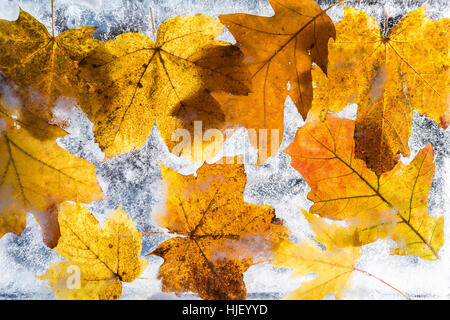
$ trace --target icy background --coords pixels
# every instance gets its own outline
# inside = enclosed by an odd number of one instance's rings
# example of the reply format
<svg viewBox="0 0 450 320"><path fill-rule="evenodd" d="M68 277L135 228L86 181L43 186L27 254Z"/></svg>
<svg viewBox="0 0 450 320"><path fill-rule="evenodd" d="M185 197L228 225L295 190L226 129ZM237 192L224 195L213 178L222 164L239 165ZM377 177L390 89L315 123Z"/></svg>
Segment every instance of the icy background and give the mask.
<svg viewBox="0 0 450 320"><path fill-rule="evenodd" d="M184 174L193 174L199 166L172 155L164 144L155 126L145 146L140 150L116 157L103 162L104 156L95 143L91 124L83 114L74 107L68 115L73 121L67 136L59 140L60 145L74 154L95 163L99 181L108 199L90 204L89 208L102 224L120 202L140 231L162 233L143 235L143 255L149 252L171 236L157 226L148 213L163 200L163 191L158 161ZM450 159L450 134L422 115L415 112L410 142L412 156L401 161L408 163L423 146L432 141L435 152L436 170L429 198L429 210L431 215L445 212L445 229L446 241L440 252L441 260L428 262L414 256L402 257L389 255L390 242L381 240L363 247L364 255L357 266L378 276L414 298L427 299L450 299ZM166 19L174 16L199 13L215 16L219 14L241 12L269 16L274 14L267 0L110 0L55 0L56 33L83 25L99 26L94 36L101 40L110 39L119 34L130 31L142 32L152 37L149 8L153 8L157 27ZM304 124L289 97L285 105L285 129L281 151L263 166L255 167L256 150L251 150L251 158L246 164L248 181L244 197L247 202L274 205L278 217L284 219L293 234L292 240L315 236L299 211L298 206L308 209L311 204L306 198L309 188L298 172L291 167L289 156L281 152L293 139L298 128ZM35 275L43 274L50 263L61 259L56 253L44 246L41 240L41 229L30 213L27 217L27 227L20 238L10 233L0 239L0 299L54 299L46 281L36 280ZM315 276L291 279L291 270L276 268L266 263L251 267L244 275L249 299L279 299L298 287L301 282L311 279ZM149 266L141 277L131 284L125 283L121 299L165 299L196 298L195 294L187 294L181 297L161 292L161 284L156 278L162 258L151 256ZM389 14L388 28L392 27L404 14L420 6L424 1L410 0L396 0L376 1L367 0L358 2L349 2L345 5L361 8L378 19L382 25L384 9ZM0 0L0 19L16 20L20 7L34 16L51 30L51 0ZM403 299L401 295L374 279L355 272L353 279L353 285L345 298L352 299ZM250 149L245 130L240 130L225 143L224 154L233 155L239 149ZM436 19L449 16L449 0L429 0L427 5L429 17ZM328 12L335 23L343 17L343 8L337 7ZM340 113L343 117L355 119L356 108L353 104ZM324 9L335 1L323 0L318 2ZM225 30L222 39L233 42L233 37Z"/></svg>

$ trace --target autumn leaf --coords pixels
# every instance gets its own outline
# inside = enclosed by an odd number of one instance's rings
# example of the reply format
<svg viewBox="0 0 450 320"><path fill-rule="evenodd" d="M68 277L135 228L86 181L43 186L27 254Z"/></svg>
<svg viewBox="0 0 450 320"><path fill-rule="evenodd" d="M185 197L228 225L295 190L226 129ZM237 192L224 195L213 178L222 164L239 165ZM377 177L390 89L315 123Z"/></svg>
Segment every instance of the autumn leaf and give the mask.
<svg viewBox="0 0 450 320"><path fill-rule="evenodd" d="M280 221L275 218L274 210L270 207L245 203L243 199L246 177L243 165L233 164L203 165L197 172L197 177L181 175L169 168L162 167L162 175L168 191L165 207L153 213L160 226L169 229L170 232L179 235L162 243L152 254L165 258L158 277L162 280L163 290L177 293L194 292L204 299L246 299L246 290L242 275L252 264L260 262L268 256L276 243L288 237L288 233Z"/></svg>
<svg viewBox="0 0 450 320"><path fill-rule="evenodd" d="M172 139L173 132L177 129L187 129L194 136L194 121L202 121L203 129L200 133L212 128L221 129L224 117L223 112L210 93L217 91L223 91L233 94L248 94L247 75L241 63L242 55L238 48L225 42L214 40L222 31L223 27L217 19L201 15L169 18L159 27L156 43L142 33L126 33L118 36L114 39L103 43L82 62L81 76L86 82L81 105L83 109L94 124L96 140L108 158L118 154L122 154L142 147L150 133L155 119L160 133L170 150L176 144Z"/></svg>
<svg viewBox="0 0 450 320"><path fill-rule="evenodd" d="M56 250L59 255L69 260L60 262L52 263L46 273L38 278L42 280L47 280L57 298L76 300L114 300L120 298L122 287L122 282L133 282L145 269L149 260L139 258L142 248L141 235L123 210L119 207L106 221L103 230L100 224L90 212L83 206L79 204L71 204L67 202L61 205L58 219L61 230L61 235ZM77 275L81 276L78 285L73 278Z"/></svg>
<svg viewBox="0 0 450 320"><path fill-rule="evenodd" d="M317 67L313 72L313 79L317 87L314 96L312 118L324 118L328 110L338 112L355 101L358 105L355 134L356 147L355 157L366 161L367 165L379 175L392 169L398 161L400 153L409 157L410 151L408 145L411 129L413 109L432 118L443 128L447 128L450 121L450 111L448 103L449 56L448 51L450 19L432 20L426 17L426 11L424 6L409 13L387 34L386 30L382 31L375 19L358 9L346 8L344 19L336 24L337 40L330 45L328 78Z"/></svg>
<svg viewBox="0 0 450 320"><path fill-rule="evenodd" d="M435 259L439 257L438 252L444 241L443 234L444 216L431 217L427 211L427 201L435 167L433 149L430 144L421 150L409 165L398 163L393 170L378 176L366 166L365 162L355 157L353 134L354 135L355 121L333 117L329 117L324 123L317 121L309 123L299 129L295 139L286 151L292 158L292 166L301 173L311 188L308 198L315 203L309 211L324 217L340 220L344 219L359 229L359 240L363 245L381 238L391 237L397 245L392 254L405 255L416 255L424 259Z"/></svg>
<svg viewBox="0 0 450 320"><path fill-rule="evenodd" d="M361 250L361 243L358 238L358 228L348 227L333 223L302 210L303 214L309 223L316 236L313 240L303 240L298 245L286 240L281 242L274 251L274 266L293 269L292 277L305 276L311 274L317 274L313 279L302 283L300 287L288 295L285 299L314 300L321 300L333 292L335 299L341 299L350 288L353 274L359 272L378 281L394 290L407 299L411 299L406 294L377 276L356 266L359 259L362 255Z"/></svg>
<svg viewBox="0 0 450 320"><path fill-rule="evenodd" d="M309 281L303 282L300 287L288 295L285 299L314 300L322 300L332 292L336 299L341 299L351 285L351 278L354 272L357 271L356 264L361 255L359 242L353 242L355 231L335 224L330 224L304 211L302 211L316 235L315 240L304 240L299 244L295 244L287 240L281 242L274 252L274 266L293 269L292 277L305 276L312 273L318 274L315 278ZM318 244L319 242L323 247Z"/></svg>
<svg viewBox="0 0 450 320"><path fill-rule="evenodd" d="M258 141L266 138L251 139L253 146L260 149L258 162L263 163L269 157L276 154L283 135L284 105L287 95L291 97L301 115L305 120L311 105L313 94L311 71L312 63L316 63L326 74L328 59L328 40L335 37L335 30L332 21L314 0L269 0L275 14L271 17L265 17L246 14L240 14L220 15L220 19L234 36L246 59L246 63L252 76L252 91L248 96L238 97L222 94L215 94L224 109L226 122L235 125L241 125L255 130L264 129L268 130L267 141L267 147ZM278 130L279 134L272 137L271 130Z"/></svg>
<svg viewBox="0 0 450 320"><path fill-rule="evenodd" d="M26 110L8 107L0 98L0 193L2 200L0 207L0 237L9 232L19 235L25 226L25 214L32 211L43 229L44 241L50 247L56 246L59 235L59 229L57 221L57 208L60 203L67 200L78 201L87 203L102 199L103 195L96 178L93 165L88 162L73 155L58 146L56 139L66 134L63 130L55 126L48 125L45 121L35 117Z"/></svg>
<svg viewBox="0 0 450 320"><path fill-rule="evenodd" d="M85 57L87 53L97 45L98 41L92 38L94 32L96 28L92 27L81 27L65 31L56 37L52 37L47 30L46 27L29 14L21 9L17 21L0 20L0 74L7 81L14 84L20 94L27 109L35 115L49 122L65 125L53 117L52 109L60 97L75 98L78 84L77 72L78 62Z"/></svg>

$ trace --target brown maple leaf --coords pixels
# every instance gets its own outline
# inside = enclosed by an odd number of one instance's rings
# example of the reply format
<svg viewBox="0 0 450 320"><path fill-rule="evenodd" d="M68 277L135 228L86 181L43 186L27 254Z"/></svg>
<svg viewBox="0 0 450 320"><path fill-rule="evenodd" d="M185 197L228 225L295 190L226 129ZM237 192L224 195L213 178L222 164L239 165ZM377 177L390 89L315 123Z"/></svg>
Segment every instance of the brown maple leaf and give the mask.
<svg viewBox="0 0 450 320"><path fill-rule="evenodd" d="M204 299L246 299L246 290L242 275L252 264L260 262L269 256L274 245L282 239L287 238L288 233L280 221L276 218L272 207L245 203L243 199L246 178L243 165L225 165L215 164L202 166L197 173L197 177L181 175L171 169L163 167L163 179L166 184L168 192L165 208L153 213L159 224L179 236L163 242L152 254L164 257L164 264L160 267L159 277L162 281L164 291L180 293L192 291Z"/></svg>

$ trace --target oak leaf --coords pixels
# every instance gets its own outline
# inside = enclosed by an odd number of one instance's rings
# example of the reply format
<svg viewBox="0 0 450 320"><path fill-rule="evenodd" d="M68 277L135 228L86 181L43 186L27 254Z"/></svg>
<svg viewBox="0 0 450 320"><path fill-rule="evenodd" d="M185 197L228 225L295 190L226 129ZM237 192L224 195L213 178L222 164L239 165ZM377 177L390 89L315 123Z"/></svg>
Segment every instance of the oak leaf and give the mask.
<svg viewBox="0 0 450 320"><path fill-rule="evenodd" d="M44 241L50 248L55 246L59 237L59 229L57 221L57 208L60 203L67 200L80 201L87 203L102 199L103 195L97 181L94 169L94 165L71 154L58 146L56 139L67 133L56 126L48 125L45 121L35 117L26 110L7 107L0 99L0 193L2 200L0 207L0 237L9 232L19 235L25 226L25 212L32 212L43 229Z"/></svg>
<svg viewBox="0 0 450 320"><path fill-rule="evenodd" d="M85 26L65 31L56 37L52 37L47 30L46 27L29 14L21 9L17 21L0 20L0 75L8 82L14 84L22 97L25 107L36 116L49 122L64 125L54 118L52 111L58 98L63 97L75 98L78 84L77 72L78 62L84 58L88 52L94 48L99 42L92 37L96 28Z"/></svg>
<svg viewBox="0 0 450 320"><path fill-rule="evenodd" d="M120 298L122 290L122 282L133 282L145 269L149 260L139 258L142 248L141 235L123 210L119 207L106 221L103 228L88 209L79 204L71 204L67 202L61 205L58 219L61 230L61 235L56 250L59 255L69 260L60 262L52 263L46 273L38 278L42 280L47 280L57 298L75 300L114 300ZM79 279L73 278L79 275Z"/></svg>
<svg viewBox="0 0 450 320"><path fill-rule="evenodd" d="M283 135L284 105L287 95L291 97L301 115L305 120L311 107L313 93L311 69L314 62L326 73L328 60L328 40L335 37L335 30L332 21L314 0L269 0L275 14L271 17L265 17L246 14L237 14L221 15L219 18L232 33L245 56L245 60L251 74L252 84L252 91L248 96L238 97L222 94L215 95L223 107L226 121L231 126L240 125L256 130L265 129L269 131L267 135L267 145L265 145L265 137L257 137L260 139L251 139L253 146L259 150L259 162L263 163L269 157L277 153ZM271 130L278 130L278 135L271 136Z"/></svg>
<svg viewBox="0 0 450 320"><path fill-rule="evenodd" d="M404 255L416 255L424 259L435 259L439 257L438 252L444 241L443 234L444 216L433 217L428 214L427 207L428 194L430 190L435 167L433 149L430 144L421 150L409 165L398 163L393 170L378 176L366 166L365 162L355 158L354 133L355 121L330 116L324 123L317 121L309 123L299 129L295 139L286 151L292 158L292 166L301 173L311 188L308 198L314 203L309 212L333 219L344 219L359 229L359 239L363 245L381 238L391 237L397 244L393 254Z"/></svg>
<svg viewBox="0 0 450 320"><path fill-rule="evenodd" d="M159 27L156 43L144 34L138 33L125 33L101 44L85 59L81 62L81 76L85 82L85 91L81 100L81 106L93 123L96 139L107 158L142 147L150 133L155 119L160 133L171 151L175 143L172 139L172 134L177 129L187 129L194 136L194 121L202 121L201 141L204 131L211 129L221 129L224 117L223 111L210 93L217 91L223 91L233 94L247 94L249 90L247 82L248 76L241 62L243 58L239 49L225 42L213 39L221 34L223 27L217 19L201 15L170 18Z"/></svg>
<svg viewBox="0 0 450 320"><path fill-rule="evenodd" d="M386 30L382 31L375 19L358 9L345 8L344 19L336 24L337 39L329 45L329 66L327 77L317 68L313 71L313 79L317 87L314 93L312 118L324 119L328 110L338 112L348 105L356 102L358 106L355 134L356 148L356 157L365 160L368 166L379 175L392 169L398 161L400 153L409 157L410 151L408 145L411 129L412 116L414 109L432 118L443 128L447 128L450 122L450 109L448 103L448 90L449 68L448 44L450 39L450 19L432 20L426 17L426 10L424 6L409 13L387 34Z"/></svg>
<svg viewBox="0 0 450 320"><path fill-rule="evenodd" d="M204 299L245 299L247 294L242 274L253 264L263 261L270 253L275 244L288 237L288 232L279 220L275 218L274 211L271 207L244 203L243 194L246 183L246 177L243 165L233 164L204 165L197 171L197 177L181 175L171 169L163 167L161 172L168 191L165 207L153 214L159 225L178 235L162 243L152 254L165 258L158 277L162 280L163 290L177 293L194 292Z"/></svg>
<svg viewBox="0 0 450 320"><path fill-rule="evenodd" d="M318 274L315 278L309 281L303 282L300 287L288 295L285 299L314 300L323 299L331 293L333 293L336 299L340 299L351 285L351 277L355 271L360 271L356 267L357 262L361 256L360 249L360 244L355 237L355 230L340 226L336 223L330 224L317 217L302 210L316 236L314 240L303 240L299 244L295 244L287 240L280 242L274 252L274 265L278 267L289 268L293 269L292 277L305 276L312 273Z"/></svg>

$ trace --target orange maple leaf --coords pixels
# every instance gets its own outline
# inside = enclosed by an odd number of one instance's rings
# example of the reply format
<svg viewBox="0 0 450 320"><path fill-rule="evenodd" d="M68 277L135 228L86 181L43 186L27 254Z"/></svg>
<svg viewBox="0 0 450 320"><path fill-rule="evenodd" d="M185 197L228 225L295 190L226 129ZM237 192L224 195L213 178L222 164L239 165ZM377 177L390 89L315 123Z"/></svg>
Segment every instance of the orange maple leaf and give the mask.
<svg viewBox="0 0 450 320"><path fill-rule="evenodd" d="M398 245L393 253L401 255L415 254L425 259L435 259L439 257L438 252L443 243L443 216L431 217L427 211L427 201L435 167L433 149L431 144L422 149L408 166L398 163L392 171L378 176L366 166L365 162L355 158L353 134L355 126L355 121L332 116L322 123L318 121L309 123L299 129L295 139L286 151L292 158L292 166L301 173L311 188L308 198L315 203L309 211L331 219L344 219L360 229L359 240L363 245L381 238L391 237Z"/></svg>
<svg viewBox="0 0 450 320"><path fill-rule="evenodd" d="M328 60L328 40L335 37L335 30L332 21L320 7L312 0L268 0L276 13L271 17L265 17L246 14L239 14L221 15L220 19L232 33L245 56L247 65L252 76L252 92L247 96L238 97L222 94L215 94L223 107L225 118L231 127L236 125L258 130L268 130L267 145L258 141L266 140L264 136L250 140L254 147L259 148L259 161L262 163L277 152L283 135L284 105L287 95L291 97L301 115L305 120L311 107L313 93L311 69L314 62L326 73ZM272 136L272 132L277 133Z"/></svg>

